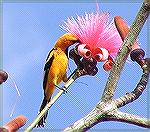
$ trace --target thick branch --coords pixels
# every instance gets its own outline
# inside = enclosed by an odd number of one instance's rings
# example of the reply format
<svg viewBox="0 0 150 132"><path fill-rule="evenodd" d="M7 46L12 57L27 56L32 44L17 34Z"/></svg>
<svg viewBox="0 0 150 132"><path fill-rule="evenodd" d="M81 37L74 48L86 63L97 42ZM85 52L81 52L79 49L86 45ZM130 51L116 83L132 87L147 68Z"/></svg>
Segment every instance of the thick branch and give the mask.
<svg viewBox="0 0 150 132"><path fill-rule="evenodd" d="M79 130L80 131L84 131L89 129L96 124L106 121L116 121L125 122L133 124L144 127L150 128L150 120L148 119L133 115L125 113L120 112L116 109L127 104L135 100L141 95L145 88L148 82L150 70L150 58L146 58L145 60L144 58L144 63L142 67L143 71L143 74L140 81L137 85L133 92L129 93L126 95L115 100L110 100L106 102L99 102L93 110L86 116L76 122L72 125L65 129L64 131L75 131Z"/></svg>
<svg viewBox="0 0 150 132"><path fill-rule="evenodd" d="M150 128L150 119L145 118L138 116L126 113L119 111L113 111L115 112L110 112L108 115L107 121L116 121L128 123L143 127L148 128Z"/></svg>
<svg viewBox="0 0 150 132"><path fill-rule="evenodd" d="M122 49L119 52L116 58L115 64L113 66L107 81L104 92L103 93L102 99L103 101L107 101L113 97L117 84L118 80L120 76L121 71L123 67L127 57L131 50L131 48L135 41L140 31L146 20L149 15L150 11L150 4L149 0L147 4L146 0L142 5L141 9L140 10L137 15L136 19L134 21L130 29L128 34L123 43Z"/></svg>
<svg viewBox="0 0 150 132"><path fill-rule="evenodd" d="M64 132L68 132L69 130L69 132L80 131L85 131L89 129L93 126L99 123L104 121L106 118L107 113L109 113L109 112L114 110L117 109L117 108L113 100L106 103L104 102L99 102L96 106L89 114L77 121L73 124L65 129Z"/></svg>
<svg viewBox="0 0 150 132"><path fill-rule="evenodd" d="M120 107L135 100L141 95L145 88L148 82L150 69L150 60L148 57L146 60L145 58L145 63L143 66L143 74L140 81L137 85L137 86L134 90L134 91L116 100L110 100L106 102L99 102L96 106L88 115L74 123L74 124L65 129L64 131L85 131L89 129L96 124L106 121L117 121L124 122L137 125L140 126L150 128L150 120L148 119L133 115L117 111L117 107Z"/></svg>
<svg viewBox="0 0 150 132"><path fill-rule="evenodd" d="M150 126L149 121L148 119L142 118L138 116L128 114L124 113L119 113L119 115L113 113L117 111L117 106L115 102L112 98L113 97L120 74L123 67L126 59L131 50L131 48L137 37L149 14L150 10L150 4L149 0L147 4L146 0L142 5L142 6L135 20L132 25L126 38L123 44L121 51L119 51L119 52L114 65L108 79L102 98L102 101L97 104L96 106L89 114L77 121L72 125L65 129L64 131L70 131L68 132L75 131L85 131L89 129L96 124L102 122L102 121L113 120L119 121L126 122L139 125L140 126L148 127ZM125 116L129 116L128 118Z"/></svg>
<svg viewBox="0 0 150 132"><path fill-rule="evenodd" d="M120 97L121 98L116 99L116 104L118 108L123 106L134 101L134 100L138 99L138 98L142 93L145 89L148 82L149 76L149 71L150 73L149 69L150 65L144 65L143 68L143 73L141 78L135 89L130 93L128 93L124 96Z"/></svg>

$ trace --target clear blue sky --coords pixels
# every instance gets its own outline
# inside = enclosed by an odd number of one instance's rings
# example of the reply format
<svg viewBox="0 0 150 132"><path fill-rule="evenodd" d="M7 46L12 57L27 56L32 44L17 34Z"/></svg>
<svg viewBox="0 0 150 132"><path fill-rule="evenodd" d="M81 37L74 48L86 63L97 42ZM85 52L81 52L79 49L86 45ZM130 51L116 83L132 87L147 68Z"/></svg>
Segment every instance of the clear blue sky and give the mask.
<svg viewBox="0 0 150 132"><path fill-rule="evenodd" d="M23 128L26 128L35 118L37 114L43 98L42 80L43 78L43 68L46 56L53 46L56 40L65 32L60 29L59 25L62 25L64 20L71 16L82 15L86 12L89 13L96 11L96 5L94 0L93 3L44 3L4 3L3 6L3 69L9 73L15 81L20 91L21 95L20 99L17 104L13 117L13 118L21 114L27 117L28 120L26 124ZM51 129L56 130L65 128L91 111L101 97L109 73L105 72L102 68L102 63L98 64L99 71L97 75L93 77L89 76L85 76L78 79L75 83L70 86L68 93L62 96L52 107L49 111L46 127L43 129ZM100 2L99 5L101 11L106 11L110 12L110 22L114 16L119 15L121 16L131 25L142 2L130 3L121 3L117 2L113 3L111 1L107 3ZM142 71L138 65L134 63L126 63L119 82L115 97L118 97L133 90L141 75ZM11 120L10 115L12 109L16 99L18 96L14 88L10 79L3 85L3 124L4 124ZM122 111L140 115L141 116L148 117L148 90L145 90L138 100L120 109ZM143 129L134 125L116 122L103 122L93 127L92 129L101 129L105 130L112 129L123 129L121 130L129 129L128 131L132 130ZM139 36L139 41L143 49L147 52L147 22L143 28ZM70 59L69 64L70 68L73 72L75 65ZM68 71L68 75L72 72Z"/></svg>

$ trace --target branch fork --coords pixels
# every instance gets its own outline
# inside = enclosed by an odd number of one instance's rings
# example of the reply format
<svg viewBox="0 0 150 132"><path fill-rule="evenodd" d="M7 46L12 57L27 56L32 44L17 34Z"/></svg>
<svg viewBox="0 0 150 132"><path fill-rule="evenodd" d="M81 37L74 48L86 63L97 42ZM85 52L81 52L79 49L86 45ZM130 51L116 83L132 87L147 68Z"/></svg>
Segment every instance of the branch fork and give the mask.
<svg viewBox="0 0 150 132"><path fill-rule="evenodd" d="M144 59L144 55L141 49L131 51L133 45L141 29L149 15L150 11L150 2L149 0L145 0L143 3L141 8L138 13L136 18L131 27L128 34L125 39L122 45L122 47L119 51L109 76L101 99L99 102L91 112L84 117L74 123L70 126L63 130L68 132L79 131L85 131L89 129L93 126L101 122L106 121L115 121L124 122L137 125L143 127L150 128L150 119L145 118L135 115L127 113L122 112L117 108L119 108L127 104L132 102L138 98L142 93L146 87L146 86L148 82L150 69L150 59L148 58ZM133 55L134 57L130 57L139 64L143 70L143 75L142 73L141 79L134 90L132 92L125 95L117 99L113 99L113 95L114 95L119 77L125 62L130 52L131 52L131 56ZM137 51L141 54L137 56Z"/></svg>

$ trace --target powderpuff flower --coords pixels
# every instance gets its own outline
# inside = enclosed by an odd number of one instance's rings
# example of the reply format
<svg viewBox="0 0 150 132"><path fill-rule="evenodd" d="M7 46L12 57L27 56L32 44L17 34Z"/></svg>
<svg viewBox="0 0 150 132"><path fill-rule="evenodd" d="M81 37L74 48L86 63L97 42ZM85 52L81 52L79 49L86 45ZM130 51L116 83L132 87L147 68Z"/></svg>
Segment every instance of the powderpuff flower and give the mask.
<svg viewBox="0 0 150 132"><path fill-rule="evenodd" d="M72 33L73 34L79 38L82 44L86 44L90 49L91 53L94 53L96 48L103 48L107 50L112 57L115 57L121 45L122 41L120 36L117 30L113 21L110 24L109 21L109 13L101 13L97 11L96 13L90 13L92 14L85 13L85 15L83 16L77 16L77 18L73 18L73 17L67 19L63 26L60 26L68 32Z"/></svg>
<svg viewBox="0 0 150 132"><path fill-rule="evenodd" d="M114 57L116 57L118 51L121 46L122 42L122 40L115 26L114 21L114 20L111 22L109 22L109 13L106 12L102 13L98 11L95 13L84 13L86 14L82 16L78 16L77 14L77 18L73 18L73 17L67 19L61 27L62 28L68 32L73 34L78 37L81 42L82 43L78 45L76 49L77 49L78 54L85 58L89 58L91 57L98 61L104 61L108 60L108 59L112 61Z"/></svg>

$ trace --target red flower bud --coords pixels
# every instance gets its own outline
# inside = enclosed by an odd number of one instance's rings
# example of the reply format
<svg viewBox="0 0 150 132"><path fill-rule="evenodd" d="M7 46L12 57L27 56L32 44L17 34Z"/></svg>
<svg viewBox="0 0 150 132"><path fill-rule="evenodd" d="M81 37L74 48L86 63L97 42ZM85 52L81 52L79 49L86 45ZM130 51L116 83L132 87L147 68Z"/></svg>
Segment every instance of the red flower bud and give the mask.
<svg viewBox="0 0 150 132"><path fill-rule="evenodd" d="M88 59L89 58L91 57L91 52L89 46L88 46L85 44L81 44L77 45L76 49L78 54L83 57Z"/></svg>
<svg viewBox="0 0 150 132"><path fill-rule="evenodd" d="M98 60L98 62L107 60L109 55L108 51L104 48L96 48L94 51L94 57L97 62Z"/></svg>
<svg viewBox="0 0 150 132"><path fill-rule="evenodd" d="M112 57L109 56L107 61L104 63L103 68L106 72L107 71L111 70L113 63L114 63Z"/></svg>

